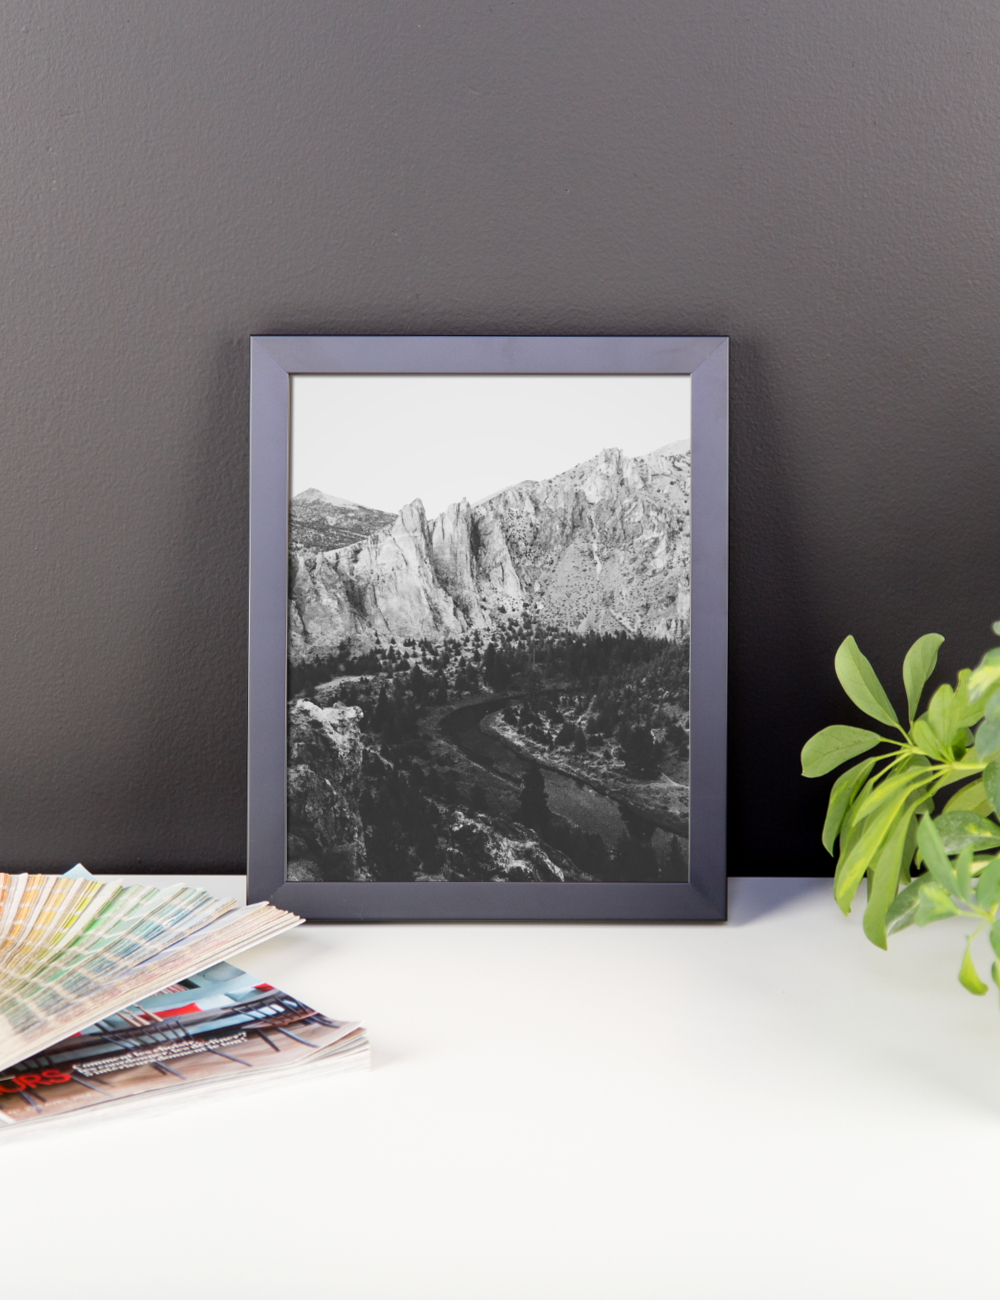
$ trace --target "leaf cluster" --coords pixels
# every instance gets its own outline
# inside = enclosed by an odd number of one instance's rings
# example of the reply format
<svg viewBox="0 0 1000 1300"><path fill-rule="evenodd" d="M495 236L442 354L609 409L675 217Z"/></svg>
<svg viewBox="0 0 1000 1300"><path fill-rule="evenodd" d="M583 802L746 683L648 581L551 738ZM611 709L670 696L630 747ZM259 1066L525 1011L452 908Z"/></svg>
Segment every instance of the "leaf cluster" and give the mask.
<svg viewBox="0 0 1000 1300"><path fill-rule="evenodd" d="M822 836L825 849L837 858L833 894L846 915L863 879L868 881L863 927L870 942L886 949L888 936L913 924L921 927L949 916L968 916L978 927L968 938L958 977L965 988L979 996L987 992L971 957L971 941L986 926L995 955L991 976L1000 989L1000 782L1000 648L989 650L976 670L962 669L954 687L943 683L931 695L922 713L920 704L944 638L934 633L920 637L905 656L902 674L907 703L906 726L902 724L876 673L850 635L837 650L834 669L846 694L857 707L891 734L853 726L828 726L809 739L802 750L802 773L808 777L820 777L865 754L871 755L845 769L832 784Z"/></svg>

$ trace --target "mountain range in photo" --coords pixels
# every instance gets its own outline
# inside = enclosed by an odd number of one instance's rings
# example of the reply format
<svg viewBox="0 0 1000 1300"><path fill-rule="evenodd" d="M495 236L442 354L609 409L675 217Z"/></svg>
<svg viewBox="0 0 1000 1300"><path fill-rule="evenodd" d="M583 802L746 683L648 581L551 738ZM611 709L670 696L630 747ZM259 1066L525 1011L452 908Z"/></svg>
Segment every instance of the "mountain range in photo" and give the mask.
<svg viewBox="0 0 1000 1300"><path fill-rule="evenodd" d="M690 451L680 445L632 457L612 448L547 480L521 482L472 505L463 499L431 519L417 499L393 515L310 488L290 502L288 842L287 879L591 882L687 879L687 777L690 604Z"/></svg>

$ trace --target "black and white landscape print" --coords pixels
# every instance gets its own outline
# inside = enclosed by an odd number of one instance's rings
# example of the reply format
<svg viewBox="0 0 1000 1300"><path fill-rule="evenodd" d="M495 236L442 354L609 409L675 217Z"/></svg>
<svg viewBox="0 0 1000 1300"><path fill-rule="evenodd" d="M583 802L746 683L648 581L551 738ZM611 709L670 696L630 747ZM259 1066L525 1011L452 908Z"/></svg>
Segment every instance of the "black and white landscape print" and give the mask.
<svg viewBox="0 0 1000 1300"><path fill-rule="evenodd" d="M394 514L377 501L349 501L325 483L299 490L290 503L290 556L287 879L302 881L655 882L687 879L690 579L690 450L685 441L630 455L610 441L601 451L546 478L516 482L473 504L461 498L431 518L418 497Z"/></svg>

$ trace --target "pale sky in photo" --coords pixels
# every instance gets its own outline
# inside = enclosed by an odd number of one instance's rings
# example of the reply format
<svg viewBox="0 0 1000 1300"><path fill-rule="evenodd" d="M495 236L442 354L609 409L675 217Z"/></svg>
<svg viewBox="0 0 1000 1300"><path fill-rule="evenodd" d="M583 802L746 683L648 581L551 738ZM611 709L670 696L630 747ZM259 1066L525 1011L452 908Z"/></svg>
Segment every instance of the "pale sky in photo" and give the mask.
<svg viewBox="0 0 1000 1300"><path fill-rule="evenodd" d="M293 377L291 495L311 487L364 506L394 512L419 496L431 518L462 497L473 503L523 480L549 478L613 446L632 456L690 439L691 384L688 376L633 375L595 376L533 375L298 375Z"/></svg>

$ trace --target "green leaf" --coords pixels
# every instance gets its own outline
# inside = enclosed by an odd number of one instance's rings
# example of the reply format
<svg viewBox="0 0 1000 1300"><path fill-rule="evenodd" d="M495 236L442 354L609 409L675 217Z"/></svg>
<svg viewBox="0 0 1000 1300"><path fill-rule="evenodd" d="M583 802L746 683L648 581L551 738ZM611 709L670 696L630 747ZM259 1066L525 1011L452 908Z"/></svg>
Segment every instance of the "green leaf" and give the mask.
<svg viewBox="0 0 1000 1300"><path fill-rule="evenodd" d="M991 925L990 936L990 942L994 952L999 959L1000 957L1000 917Z"/></svg>
<svg viewBox="0 0 1000 1300"><path fill-rule="evenodd" d="M870 878L870 893L863 920L863 928L866 935L873 944L883 949L887 948L886 919L888 910L896 896L904 846L912 814L909 818L898 821L883 845L876 860L874 871Z"/></svg>
<svg viewBox="0 0 1000 1300"><path fill-rule="evenodd" d="M918 708L921 694L937 663L938 650L945 638L937 634L926 634L918 639L906 654L903 665L903 676L908 706L908 721L912 723Z"/></svg>
<svg viewBox="0 0 1000 1300"><path fill-rule="evenodd" d="M840 841L842 851L847 840L852 838L856 840L859 831L865 819L863 816L858 817L858 805L873 787L876 778L869 778L846 812L840 831Z"/></svg>
<svg viewBox="0 0 1000 1300"><path fill-rule="evenodd" d="M975 749L978 761L987 763L1000 752L1000 693L991 695L986 704L985 715L976 732Z"/></svg>
<svg viewBox="0 0 1000 1300"><path fill-rule="evenodd" d="M861 652L852 636L848 636L837 650L835 658L835 671L846 693L859 709L887 725L898 726L898 718L870 663Z"/></svg>
<svg viewBox="0 0 1000 1300"><path fill-rule="evenodd" d="M913 864L916 847L917 819L926 802L915 804L912 808L912 815L909 822L900 870L900 887L908 887L911 881L911 868Z"/></svg>
<svg viewBox="0 0 1000 1300"><path fill-rule="evenodd" d="M921 928L936 921L956 915L959 910L948 891L941 887L935 880L923 876L919 882L919 903L914 919L916 925Z"/></svg>
<svg viewBox="0 0 1000 1300"><path fill-rule="evenodd" d="M950 749L951 741L957 728L958 711L955 706L955 694L950 685L943 684L932 695L928 707L926 717L943 749Z"/></svg>
<svg viewBox="0 0 1000 1300"><path fill-rule="evenodd" d="M845 914L849 913L851 901L863 876L874 864L876 857L884 842L892 833L898 820L907 821L914 808L908 789L904 789L892 799L887 801L873 814L863 819L863 829L856 839L852 839L849 851L842 854L836 868L834 880L834 898Z"/></svg>
<svg viewBox="0 0 1000 1300"><path fill-rule="evenodd" d="M842 879L845 867L866 829L867 819L856 815L857 801L847 811L839 834L839 853L834 875L834 897L838 896L839 883ZM871 785L870 780L863 789L863 795Z"/></svg>
<svg viewBox="0 0 1000 1300"><path fill-rule="evenodd" d="M852 767L838 777L832 788L822 835L822 842L828 853L832 855L835 843L844 821L847 812L875 762L876 758L870 758Z"/></svg>
<svg viewBox="0 0 1000 1300"><path fill-rule="evenodd" d="M934 819L934 825L939 835L945 852L950 855L958 853L968 846L983 850L1000 846L1000 826L973 812L947 812Z"/></svg>
<svg viewBox="0 0 1000 1300"><path fill-rule="evenodd" d="M859 795L846 811L839 833L840 847L840 858L858 841L865 819L857 816L858 801L870 788L872 783L870 779L863 787Z"/></svg>
<svg viewBox="0 0 1000 1300"><path fill-rule="evenodd" d="M984 790L984 780L976 780L962 787L950 798L944 808L942 813L959 812L974 812L983 815L990 813L991 807Z"/></svg>
<svg viewBox="0 0 1000 1300"><path fill-rule="evenodd" d="M958 893L958 885L935 823L929 816L923 816L918 824L917 841L924 860L931 874L941 887L950 893Z"/></svg>
<svg viewBox="0 0 1000 1300"><path fill-rule="evenodd" d="M924 715L913 723L910 734L913 742L917 747L930 757L937 759L944 758L944 750L935 733Z"/></svg>
<svg viewBox="0 0 1000 1300"><path fill-rule="evenodd" d="M985 719L980 724L976 732L975 745L974 745L976 757L979 762L987 764L1000 753L1000 719L995 720Z"/></svg>
<svg viewBox="0 0 1000 1300"><path fill-rule="evenodd" d="M972 878L973 847L967 846L959 854L956 860L954 869L958 886L959 896L967 903L972 905L974 901Z"/></svg>
<svg viewBox="0 0 1000 1300"><path fill-rule="evenodd" d="M993 760L987 765L982 778L983 794L995 813L1000 813L1000 762Z"/></svg>
<svg viewBox="0 0 1000 1300"><path fill-rule="evenodd" d="M919 893L923 878L913 882L901 891L892 902L886 914L886 927L887 935L897 933L913 924L920 899Z"/></svg>
<svg viewBox="0 0 1000 1300"><path fill-rule="evenodd" d="M957 915L960 909L948 893L939 886L936 882L924 876L919 883L918 897L919 901L913 920L920 929L937 921Z"/></svg>
<svg viewBox="0 0 1000 1300"><path fill-rule="evenodd" d="M981 770L977 764L966 762L955 762L949 760L946 766L944 765L936 781L929 792L932 795L949 786L967 780L971 775L976 774Z"/></svg>
<svg viewBox="0 0 1000 1300"><path fill-rule="evenodd" d="M969 693L970 699L977 699L1000 684L1000 650L994 648L986 653L978 666L971 674L969 680Z"/></svg>
<svg viewBox="0 0 1000 1300"><path fill-rule="evenodd" d="M912 789L921 784L932 785L936 776L924 761L916 772L912 766L901 767L873 786L873 788L858 801L858 816L869 816L888 799L905 789Z"/></svg>
<svg viewBox="0 0 1000 1300"><path fill-rule="evenodd" d="M971 940L966 946L958 977L961 984L971 993L978 996L982 996L988 991L988 987L979 977L971 957Z"/></svg>
<svg viewBox="0 0 1000 1300"><path fill-rule="evenodd" d="M834 875L834 896L845 915L849 913L851 900L890 828L895 810L894 805L890 805L880 810L876 816L859 818L852 825L853 834L845 840L842 836L842 849Z"/></svg>
<svg viewBox="0 0 1000 1300"><path fill-rule="evenodd" d="M876 744L883 743L885 738L878 734L864 729L841 725L834 725L825 728L810 738L801 751L802 775L811 778L825 775L844 762L869 750Z"/></svg>
<svg viewBox="0 0 1000 1300"><path fill-rule="evenodd" d="M971 674L970 669L963 669L959 672L955 693L957 722L956 726L970 728L983 716L986 700L982 697L970 698L969 685Z"/></svg>
<svg viewBox="0 0 1000 1300"><path fill-rule="evenodd" d="M1000 901L1000 857L994 857L984 868L978 877L976 893L976 902L978 907L988 912Z"/></svg>

